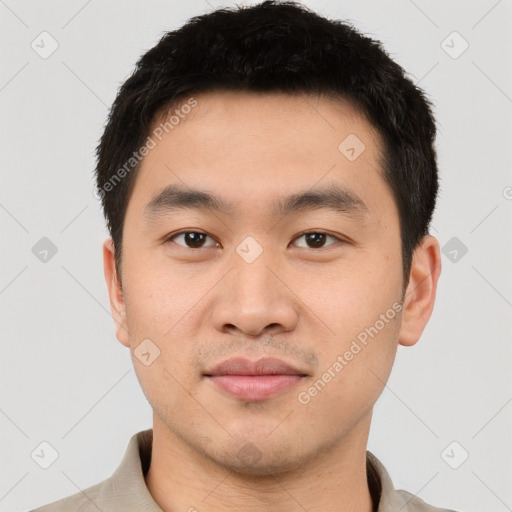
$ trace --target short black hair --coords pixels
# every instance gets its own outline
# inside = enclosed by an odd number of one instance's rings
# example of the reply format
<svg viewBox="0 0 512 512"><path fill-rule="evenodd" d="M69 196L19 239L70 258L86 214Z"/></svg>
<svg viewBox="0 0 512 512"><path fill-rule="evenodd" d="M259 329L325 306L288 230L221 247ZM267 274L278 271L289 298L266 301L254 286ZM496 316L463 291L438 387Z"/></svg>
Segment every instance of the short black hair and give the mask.
<svg viewBox="0 0 512 512"><path fill-rule="evenodd" d="M220 9L190 19L179 29L165 33L158 43L140 58L133 73L122 85L112 106L104 132L97 147L96 191L101 200L109 231L114 243L117 271L121 271L122 237L125 214L140 162L139 148L145 144L153 121L163 112L167 112L193 94L223 90L315 95L348 100L369 120L381 136L383 151L381 162L383 175L391 189L399 214L405 287L408 282L413 251L428 231L438 193L438 174L434 142L436 130L431 104L424 92L405 76L405 71L389 57L380 42L362 34L348 22L328 19L293 1L276 1L268 0L252 6Z"/></svg>

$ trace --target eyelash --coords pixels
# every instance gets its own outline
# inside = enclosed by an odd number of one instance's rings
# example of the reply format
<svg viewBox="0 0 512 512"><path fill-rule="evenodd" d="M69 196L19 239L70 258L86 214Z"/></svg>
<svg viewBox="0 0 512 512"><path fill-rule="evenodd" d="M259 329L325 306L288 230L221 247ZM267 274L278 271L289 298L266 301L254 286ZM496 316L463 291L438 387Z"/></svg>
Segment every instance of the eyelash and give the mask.
<svg viewBox="0 0 512 512"><path fill-rule="evenodd" d="M208 234L200 231L188 230L184 231L181 231L170 235L164 239L164 243L174 243L183 249L198 250L213 247L205 247L193 248L184 246L173 242L173 239L181 235L191 233L204 235L209 237L213 240L215 239ZM309 234L322 234L332 238L339 243L343 243L344 240L328 233L321 231L317 231L313 230L309 231L303 232L297 235L293 240L297 240L297 239ZM300 247L300 249L307 249L317 251L336 245L336 241L335 243L320 248L316 248Z"/></svg>

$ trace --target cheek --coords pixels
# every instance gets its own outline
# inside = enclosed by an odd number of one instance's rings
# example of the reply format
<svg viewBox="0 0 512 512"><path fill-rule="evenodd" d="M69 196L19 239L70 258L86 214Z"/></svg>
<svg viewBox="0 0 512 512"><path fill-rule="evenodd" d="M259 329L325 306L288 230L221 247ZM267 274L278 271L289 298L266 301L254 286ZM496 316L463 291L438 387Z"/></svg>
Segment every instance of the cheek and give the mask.
<svg viewBox="0 0 512 512"><path fill-rule="evenodd" d="M196 333L192 327L196 326L198 311L197 304L201 296L202 289L198 284L186 286L186 277L176 272L167 271L166 267L156 265L140 266L133 260L127 263L125 293L126 314L130 338L132 357L141 380L148 383L166 382L166 386L173 384L173 380L165 371L182 379L189 379L187 372L190 366L188 359L193 348L193 339ZM148 367L144 367L137 358L136 348L147 338L154 343L159 351L158 359ZM183 285L186 292L181 291Z"/></svg>
<svg viewBox="0 0 512 512"><path fill-rule="evenodd" d="M378 264L378 259L367 258L365 263L347 264L335 272L324 275L320 273L308 285L304 284L304 302L308 304L317 316L316 323L326 335L317 338L317 348L321 356L321 363L316 378L329 382L327 387L331 390L321 394L326 402L333 401L332 406L339 402L348 408L352 400L364 400L365 395L371 401L382 392L383 382L389 376L396 352L400 322L401 274L401 264Z"/></svg>
<svg viewBox="0 0 512 512"><path fill-rule="evenodd" d="M357 335L358 331L371 325L401 297L402 271L401 264L392 264L388 261L378 262L383 258L379 256L372 258L363 256L342 262L334 268L316 271L313 278L310 271L308 274L298 272L293 279L291 273L289 278L293 283L294 289L299 291L301 301L317 315L317 319L322 321L326 329L326 333L343 339ZM304 315L310 315L305 307Z"/></svg>
<svg viewBox="0 0 512 512"><path fill-rule="evenodd" d="M297 398L307 414L311 417L325 416L328 410L329 422L324 426L328 430L341 425L349 431L363 416L369 412L382 392L391 371L396 352L397 344L396 340L400 318L396 317L379 330L374 322L365 329L360 330L363 336L340 336L335 343L327 343L324 347L322 358L317 374L308 382L308 386L300 389Z"/></svg>
<svg viewBox="0 0 512 512"><path fill-rule="evenodd" d="M172 327L183 314L188 302L186 293L180 293L181 284L180 279L175 278L170 271L166 273L166 267L154 262L143 264L135 258L127 259L126 264L125 302L130 335L135 334L139 335L161 337L168 329Z"/></svg>

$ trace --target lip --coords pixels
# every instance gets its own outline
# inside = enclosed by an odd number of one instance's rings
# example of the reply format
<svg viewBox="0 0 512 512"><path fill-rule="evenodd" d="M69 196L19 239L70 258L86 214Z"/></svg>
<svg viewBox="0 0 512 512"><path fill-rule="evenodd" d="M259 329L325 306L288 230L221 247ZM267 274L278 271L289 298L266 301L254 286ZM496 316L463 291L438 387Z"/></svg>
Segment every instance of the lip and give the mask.
<svg viewBox="0 0 512 512"><path fill-rule="evenodd" d="M279 395L294 386L303 379L306 375L303 371L284 361L279 359L268 357L253 361L240 357L236 357L225 360L204 374L212 382L223 392L229 396L248 401L261 401Z"/></svg>
<svg viewBox="0 0 512 512"><path fill-rule="evenodd" d="M243 357L234 357L223 361L215 366L210 370L205 372L205 375L210 376L232 375L245 376L280 375L307 375L303 371L280 359L271 357L264 357L254 361L248 359Z"/></svg>

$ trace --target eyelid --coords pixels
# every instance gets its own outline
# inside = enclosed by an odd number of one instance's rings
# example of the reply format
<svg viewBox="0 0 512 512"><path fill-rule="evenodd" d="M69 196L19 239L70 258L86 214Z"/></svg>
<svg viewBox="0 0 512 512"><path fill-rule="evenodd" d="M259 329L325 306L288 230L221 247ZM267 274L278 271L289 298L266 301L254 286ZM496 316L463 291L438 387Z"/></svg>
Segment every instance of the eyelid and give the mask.
<svg viewBox="0 0 512 512"><path fill-rule="evenodd" d="M326 246L318 249L314 249L306 247L297 247L300 249L304 249L314 251L319 251L336 245L339 243L347 243L347 240L341 237L319 229L308 229L298 234L293 238L292 242L305 235L310 234L323 234L336 240L336 242Z"/></svg>
<svg viewBox="0 0 512 512"><path fill-rule="evenodd" d="M191 233L195 233L204 235L214 240L217 245L219 243L216 239L207 233L200 230L194 229L186 229L167 235L163 238L163 242L166 243L170 242L184 249L190 249L196 251L200 249L216 247L212 246L202 247L198 249L194 249L175 243L172 239L180 235Z"/></svg>
<svg viewBox="0 0 512 512"><path fill-rule="evenodd" d="M324 249L337 245L339 243L350 243L350 240L345 237L335 235L320 229L309 229L299 233L292 239L291 243L307 234L323 234L336 240L336 242L317 249L305 247L298 247L298 249L304 249L317 252ZM202 247L194 249L175 243L172 239L180 235L191 233L195 233L204 235L214 240L216 244L220 244L212 235L197 229L186 229L167 235L163 240L164 243L171 242L184 249L189 249L195 251L202 249L212 248L217 246L212 246Z"/></svg>

